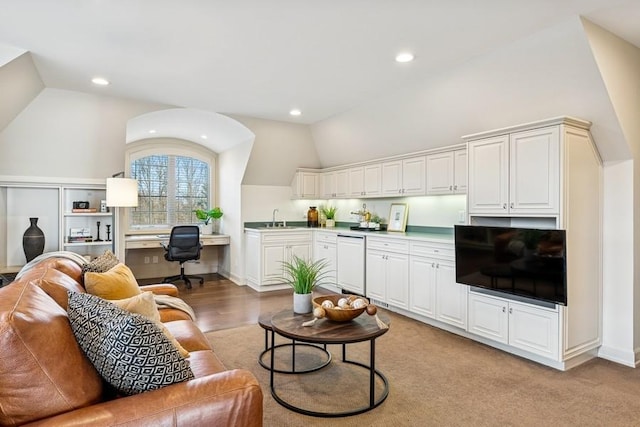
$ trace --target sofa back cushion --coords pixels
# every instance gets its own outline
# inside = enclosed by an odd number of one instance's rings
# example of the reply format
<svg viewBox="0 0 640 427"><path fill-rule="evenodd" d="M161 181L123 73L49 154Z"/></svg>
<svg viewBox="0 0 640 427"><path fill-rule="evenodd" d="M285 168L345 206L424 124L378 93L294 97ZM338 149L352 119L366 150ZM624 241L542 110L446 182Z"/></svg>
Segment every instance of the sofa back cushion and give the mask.
<svg viewBox="0 0 640 427"><path fill-rule="evenodd" d="M17 425L93 404L101 400L103 384L100 376L81 350L71 329L66 311L32 280L25 278L0 289L0 425Z"/></svg>

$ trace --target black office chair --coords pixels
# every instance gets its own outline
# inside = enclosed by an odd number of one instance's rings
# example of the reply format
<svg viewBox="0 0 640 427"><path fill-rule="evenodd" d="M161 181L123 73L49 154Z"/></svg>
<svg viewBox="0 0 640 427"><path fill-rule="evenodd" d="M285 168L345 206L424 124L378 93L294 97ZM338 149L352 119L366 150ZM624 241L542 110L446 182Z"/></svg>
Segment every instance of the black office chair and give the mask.
<svg viewBox="0 0 640 427"><path fill-rule="evenodd" d="M183 280L187 288L191 290L191 284L190 279L198 279L201 286L204 281L203 277L184 274L184 262L199 259L202 247L199 234L200 230L198 226L186 225L184 226L176 226L172 228L168 245L162 244L166 252L164 256L167 261L178 261L180 264L180 274L165 278L162 283L169 283L178 280Z"/></svg>

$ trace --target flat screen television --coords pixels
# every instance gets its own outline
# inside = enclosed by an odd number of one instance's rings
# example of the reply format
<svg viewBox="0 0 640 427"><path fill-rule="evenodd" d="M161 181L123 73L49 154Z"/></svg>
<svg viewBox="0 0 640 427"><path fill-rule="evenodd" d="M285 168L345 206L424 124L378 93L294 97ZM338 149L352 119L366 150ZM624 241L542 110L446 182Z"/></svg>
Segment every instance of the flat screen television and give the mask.
<svg viewBox="0 0 640 427"><path fill-rule="evenodd" d="M456 281L460 283L542 301L567 305L566 271L566 230L558 230L469 225L455 225L455 236Z"/></svg>

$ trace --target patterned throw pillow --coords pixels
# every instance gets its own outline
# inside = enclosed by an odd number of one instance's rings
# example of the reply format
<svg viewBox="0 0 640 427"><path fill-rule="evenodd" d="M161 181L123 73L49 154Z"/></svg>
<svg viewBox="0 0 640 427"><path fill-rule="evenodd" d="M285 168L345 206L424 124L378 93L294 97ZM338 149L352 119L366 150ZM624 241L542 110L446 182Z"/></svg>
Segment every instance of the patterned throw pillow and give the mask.
<svg viewBox="0 0 640 427"><path fill-rule="evenodd" d="M103 273L109 270L119 263L118 258L110 250L106 250L103 255L97 257L91 261L83 265L82 269L82 273L90 272Z"/></svg>
<svg viewBox="0 0 640 427"><path fill-rule="evenodd" d="M69 291L69 299L68 314L73 332L82 350L103 378L121 393L129 395L161 388L168 385L193 379L194 375L188 363L154 322L141 315L130 313L98 297L88 294Z"/></svg>

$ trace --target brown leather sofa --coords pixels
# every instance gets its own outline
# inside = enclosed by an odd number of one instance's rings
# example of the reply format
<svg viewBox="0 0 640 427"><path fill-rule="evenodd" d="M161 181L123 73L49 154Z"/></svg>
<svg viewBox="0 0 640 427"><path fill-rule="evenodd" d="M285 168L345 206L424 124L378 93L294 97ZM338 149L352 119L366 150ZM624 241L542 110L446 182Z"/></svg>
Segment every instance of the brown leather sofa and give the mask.
<svg viewBox="0 0 640 427"><path fill-rule="evenodd" d="M111 396L98 373L79 347L72 331L66 311L68 301L67 290L84 292L81 267L71 260L59 257L42 260L11 284L0 289L0 425L59 426L71 425L78 426L262 426L263 396L258 382L250 372L243 370L226 370L215 354L205 336L183 311L168 308L160 309L162 322L190 354L188 359L195 379L135 395L123 397ZM177 296L177 287L169 284L144 286L140 289Z"/></svg>

